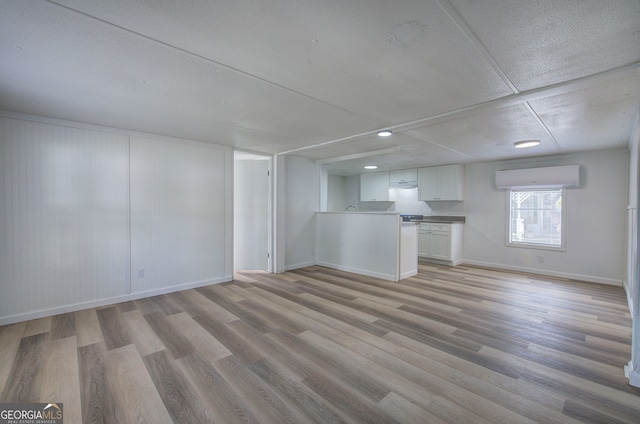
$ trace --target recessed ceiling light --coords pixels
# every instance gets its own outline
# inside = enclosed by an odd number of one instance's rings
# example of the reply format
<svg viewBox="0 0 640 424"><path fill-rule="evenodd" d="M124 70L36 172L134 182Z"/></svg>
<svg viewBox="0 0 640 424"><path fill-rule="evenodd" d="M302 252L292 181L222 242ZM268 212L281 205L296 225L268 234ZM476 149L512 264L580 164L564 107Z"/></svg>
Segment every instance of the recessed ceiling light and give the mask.
<svg viewBox="0 0 640 424"><path fill-rule="evenodd" d="M540 140L522 140L524 141L519 141L514 143L514 147L517 148L524 148L533 147L538 145L541 143Z"/></svg>
<svg viewBox="0 0 640 424"><path fill-rule="evenodd" d="M366 169L377 169L377 166L375 165L367 165L363 167Z"/></svg>
<svg viewBox="0 0 640 424"><path fill-rule="evenodd" d="M387 137L392 135L392 131L390 130L380 130L382 131L378 131L377 135L381 137Z"/></svg>

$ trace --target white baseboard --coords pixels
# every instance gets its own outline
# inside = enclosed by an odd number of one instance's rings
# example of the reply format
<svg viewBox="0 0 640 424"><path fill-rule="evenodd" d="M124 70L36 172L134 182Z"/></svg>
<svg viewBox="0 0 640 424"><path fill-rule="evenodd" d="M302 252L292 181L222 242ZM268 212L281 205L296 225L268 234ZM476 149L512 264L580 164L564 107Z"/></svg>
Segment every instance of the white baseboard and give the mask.
<svg viewBox="0 0 640 424"><path fill-rule="evenodd" d="M149 297L210 285L232 281L232 276L225 276L213 279L205 280L151 290L139 292L118 296L94 300L73 304L33 311L2 317L0 317L0 326L35 319L71 312L114 304Z"/></svg>
<svg viewBox="0 0 640 424"><path fill-rule="evenodd" d="M628 379L629 384L635 387L640 387L640 371L634 369L632 362L630 361L624 368L625 377Z"/></svg>
<svg viewBox="0 0 640 424"><path fill-rule="evenodd" d="M418 274L417 268L416 270L408 271L400 274L400 280L414 276Z"/></svg>
<svg viewBox="0 0 640 424"><path fill-rule="evenodd" d="M317 262L316 265L336 269L342 271L354 273L371 277L378 278L390 281L396 281L396 276L393 274L388 274L373 272L369 270L350 267L347 267L342 265L325 262Z"/></svg>
<svg viewBox="0 0 640 424"><path fill-rule="evenodd" d="M306 267L313 266L317 264L315 261L311 261L302 263L286 265L285 264L284 271L288 271L292 270Z"/></svg>
<svg viewBox="0 0 640 424"><path fill-rule="evenodd" d="M463 264L474 265L483 267L499 269L542 275L559 278L563 278L596 283L616 286L620 287L623 285L622 280L613 279L593 276L577 274L560 272L541 269L513 266L495 263L489 263L481 261L463 260Z"/></svg>

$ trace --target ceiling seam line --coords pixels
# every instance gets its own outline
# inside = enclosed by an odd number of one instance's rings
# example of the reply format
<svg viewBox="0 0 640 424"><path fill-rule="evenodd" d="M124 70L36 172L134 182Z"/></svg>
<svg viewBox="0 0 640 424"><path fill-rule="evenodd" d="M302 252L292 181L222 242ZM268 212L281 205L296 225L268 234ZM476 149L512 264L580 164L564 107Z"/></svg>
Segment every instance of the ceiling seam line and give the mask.
<svg viewBox="0 0 640 424"><path fill-rule="evenodd" d="M371 118L359 114L349 110L287 87L277 83L243 71L237 68L221 63L202 55L151 37L89 14L58 3L53 0L43 0L49 3L68 10L117 29L169 48L230 71L246 77L286 91L341 111L366 120L374 122Z"/></svg>
<svg viewBox="0 0 640 424"><path fill-rule="evenodd" d="M475 34L453 6L448 0L435 0L438 4L463 34L471 43L475 48L479 52L508 87L516 94L520 93L516 86L502 69L497 62L484 45Z"/></svg>
<svg viewBox="0 0 640 424"><path fill-rule="evenodd" d="M560 146L560 145L551 131L547 126L539 115L535 111L527 100L524 105L532 116L541 126L554 143L555 147L559 150L560 154L565 154L564 150Z"/></svg>
<svg viewBox="0 0 640 424"><path fill-rule="evenodd" d="M214 145L227 147L234 150L236 147L217 143L210 140L196 139L187 139L177 136L141 131L120 127L110 126L108 127L103 125L87 122L75 121L71 119L63 118L57 118L14 111L6 109L0 109L0 117L14 119L29 122L42 123L54 125L67 128L71 128L85 130L93 130L101 132L107 132L111 131L115 134L127 136L146 137L150 136L159 137L163 140L174 142L186 142L204 143L208 145ZM262 134L275 136L278 134L273 134L244 127L219 123L231 128L235 128ZM271 155L274 153L260 153L266 155Z"/></svg>
<svg viewBox="0 0 640 424"><path fill-rule="evenodd" d="M640 69L640 62L636 62L631 64L582 77L572 80L549 86L542 87L494 99L435 115L391 126L384 127L394 131L403 130L408 130L441 119L452 117L456 115L483 109L490 107L505 107L511 105L528 103L532 98L536 99L542 97L554 95L554 91L596 79L603 78L621 72ZM336 144L371 135L376 134L378 130L374 130L312 145L281 152L278 153L284 155L321 148Z"/></svg>
<svg viewBox="0 0 640 424"><path fill-rule="evenodd" d="M406 133L408 136L416 139L444 149L468 158L471 159L477 159L473 156L465 153L460 152L457 150L439 143L433 141L428 139L429 138L424 138L411 132L409 129Z"/></svg>

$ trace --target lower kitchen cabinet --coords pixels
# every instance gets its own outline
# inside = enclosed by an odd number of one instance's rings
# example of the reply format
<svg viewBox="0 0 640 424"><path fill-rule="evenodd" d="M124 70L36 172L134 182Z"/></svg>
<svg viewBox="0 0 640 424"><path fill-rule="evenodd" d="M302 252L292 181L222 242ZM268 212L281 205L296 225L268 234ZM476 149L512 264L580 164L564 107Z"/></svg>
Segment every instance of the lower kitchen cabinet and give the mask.
<svg viewBox="0 0 640 424"><path fill-rule="evenodd" d="M453 265L459 265L462 261L462 235L463 223L420 223L418 226L418 256L430 260L441 263L445 263Z"/></svg>

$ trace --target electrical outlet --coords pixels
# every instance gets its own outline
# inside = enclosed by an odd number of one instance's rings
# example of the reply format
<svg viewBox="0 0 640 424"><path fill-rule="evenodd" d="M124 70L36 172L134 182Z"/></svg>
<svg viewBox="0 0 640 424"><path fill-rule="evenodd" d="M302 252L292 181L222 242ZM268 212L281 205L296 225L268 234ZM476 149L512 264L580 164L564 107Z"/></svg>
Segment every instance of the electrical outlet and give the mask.
<svg viewBox="0 0 640 424"><path fill-rule="evenodd" d="M144 268L138 268L137 271L137 278L144 278L145 271Z"/></svg>
<svg viewBox="0 0 640 424"><path fill-rule="evenodd" d="M544 256L540 255L538 257L538 263L544 263Z"/></svg>

